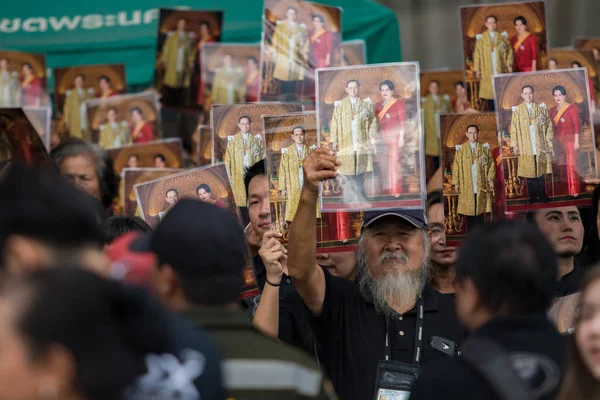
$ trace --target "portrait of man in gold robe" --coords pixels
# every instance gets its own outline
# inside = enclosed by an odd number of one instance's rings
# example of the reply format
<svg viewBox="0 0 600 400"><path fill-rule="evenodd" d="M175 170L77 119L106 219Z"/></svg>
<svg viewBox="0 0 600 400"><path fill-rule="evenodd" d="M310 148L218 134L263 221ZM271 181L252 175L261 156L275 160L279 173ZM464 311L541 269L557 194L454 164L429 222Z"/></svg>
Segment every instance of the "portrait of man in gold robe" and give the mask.
<svg viewBox="0 0 600 400"><path fill-rule="evenodd" d="M231 54L225 54L223 57L221 66L215 70L215 74L212 86L212 104L230 104L244 102L245 100L245 78L243 69L241 67L233 65L233 58Z"/></svg>
<svg viewBox="0 0 600 400"><path fill-rule="evenodd" d="M184 18L180 18L177 23L177 31L168 31L166 40L161 51L160 63L164 70L164 77L163 82L164 86L175 89L190 86L192 70L193 70L195 50L194 45L195 33L186 31L187 20Z"/></svg>
<svg viewBox="0 0 600 400"><path fill-rule="evenodd" d="M2 57L0 60L0 107L20 107L19 101L20 87L18 72L10 70L10 63L7 57Z"/></svg>
<svg viewBox="0 0 600 400"><path fill-rule="evenodd" d="M552 159L554 155L553 141L554 133L552 122L549 117L549 111L544 103L535 103L534 98L534 87L526 84L521 90L521 96L524 101L517 106L513 106L510 130L511 147L518 158L517 177L526 178L529 199L529 203L544 202L549 201L545 188L545 175L552 173Z"/></svg>
<svg viewBox="0 0 600 400"><path fill-rule="evenodd" d="M72 89L66 91L66 97L64 105L63 113L66 125L71 137L75 137L89 140L88 134L87 117L87 112L85 102L95 98L95 93L93 88L85 88L85 78L83 74L79 74L75 76Z"/></svg>
<svg viewBox="0 0 600 400"><path fill-rule="evenodd" d="M513 58L513 50L510 44L509 36L507 32L497 33L497 17L489 14L486 18L485 25L487 29L484 33L476 35L476 42L473 57L475 75L479 80L479 98L487 102L487 110L492 111L495 109L494 101L493 80L493 75L512 72Z"/></svg>
<svg viewBox="0 0 600 400"><path fill-rule="evenodd" d="M245 169L253 165L260 160L264 158L264 147L261 134L252 134L251 129L252 119L248 116L241 116L238 121L239 132L233 135L227 137L227 145L224 158L225 163L231 179L231 184L235 202L238 207L247 207L247 200L244 183L244 175Z"/></svg>
<svg viewBox="0 0 600 400"><path fill-rule="evenodd" d="M440 134L439 115L452 113L452 107L449 95L440 95L440 82L437 80L432 80L428 86L429 93L422 100L422 108L424 115L425 145L425 150L426 156L433 157L440 157Z"/></svg>
<svg viewBox="0 0 600 400"><path fill-rule="evenodd" d="M309 146L305 144L305 130L303 126L295 126L292 130L292 138L294 142L290 145L281 149L281 156L279 170L278 187L280 196L286 199L285 214L285 221L290 222L293 220L299 201L304 178L302 165L304 160L316 147L315 145Z"/></svg>
<svg viewBox="0 0 600 400"><path fill-rule="evenodd" d="M290 95L290 99L295 99L296 87L299 81L304 80L305 69L308 68L308 54L309 46L308 33L305 24L297 23L297 16L298 12L295 8L291 7L286 10L286 19L281 21L277 21L272 40L272 46L273 52L272 57L275 61L275 65L273 74L273 78L280 81L280 93Z"/></svg>
<svg viewBox="0 0 600 400"><path fill-rule="evenodd" d="M337 158L342 162L338 169L339 173L348 176L361 176L365 173L373 171L373 161L374 137L377 132L377 122L372 103L370 98L359 98L360 84L359 80L349 80L346 85L347 96L342 100L334 102L334 110L330 125L330 145L337 150Z"/></svg>
<svg viewBox="0 0 600 400"><path fill-rule="evenodd" d="M494 180L496 171L495 164L489 144L478 142L480 128L476 125L469 125L466 132L467 142L457 146L452 168L452 183L459 194L457 208L457 213L466 217L467 230L473 229L476 225L484 223L485 214L492 212L492 204L494 192Z"/></svg>
<svg viewBox="0 0 600 400"><path fill-rule="evenodd" d="M106 117L106 123L100 125L99 140L99 145L106 148L122 147L131 144L131 138L128 126L127 121L118 121L116 108L112 107L108 109Z"/></svg>
<svg viewBox="0 0 600 400"><path fill-rule="evenodd" d="M179 200L179 193L176 189L172 188L168 189L165 195L165 200L168 204L167 208L164 210L159 212L157 216L158 220L161 221L165 218L169 211L176 205Z"/></svg>

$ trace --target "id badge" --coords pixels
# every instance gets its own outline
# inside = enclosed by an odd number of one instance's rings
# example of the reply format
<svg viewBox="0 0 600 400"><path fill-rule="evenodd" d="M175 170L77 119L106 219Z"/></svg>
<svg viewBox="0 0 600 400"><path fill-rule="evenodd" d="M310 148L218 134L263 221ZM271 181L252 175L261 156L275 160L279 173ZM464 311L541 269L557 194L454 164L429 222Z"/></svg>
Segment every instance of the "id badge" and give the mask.
<svg viewBox="0 0 600 400"><path fill-rule="evenodd" d="M392 361L380 361L377 368L375 400L408 400L410 396L410 392L412 385L418 376L419 370L419 366L417 365Z"/></svg>

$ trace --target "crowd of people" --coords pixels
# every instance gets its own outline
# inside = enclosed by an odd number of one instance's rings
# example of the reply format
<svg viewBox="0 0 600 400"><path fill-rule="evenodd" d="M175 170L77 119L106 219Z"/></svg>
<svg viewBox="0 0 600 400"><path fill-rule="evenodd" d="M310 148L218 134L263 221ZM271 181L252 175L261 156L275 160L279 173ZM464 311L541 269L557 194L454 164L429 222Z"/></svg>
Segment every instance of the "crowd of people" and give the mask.
<svg viewBox="0 0 600 400"><path fill-rule="evenodd" d="M529 212L526 219L485 224L470 233L459 249L447 246L441 191L430 192L425 210L401 209L364 212L357 252L317 254L317 206L319 182L336 177L340 163L331 149L317 148L304 160L304 179L299 203L285 247L272 222L268 180L263 159L246 170L244 181L251 229L244 229L230 210L195 199L180 199L153 231L140 217L107 215L108 200L114 193L112 164L95 145L72 139L52 152L54 167L27 167L16 162L5 165L0 175L0 260L3 284L0 293L0 346L6 349L0 359L0 397L10 399L256 399L260 398L421 399L593 399L600 394L600 317L600 271L594 267L593 243L584 243L584 214L576 207L547 208ZM580 302L573 331L562 336L547 313L554 299L580 292ZM239 300L247 254L246 243L250 243L261 297ZM594 191L593 218L598 218L600 191Z"/></svg>

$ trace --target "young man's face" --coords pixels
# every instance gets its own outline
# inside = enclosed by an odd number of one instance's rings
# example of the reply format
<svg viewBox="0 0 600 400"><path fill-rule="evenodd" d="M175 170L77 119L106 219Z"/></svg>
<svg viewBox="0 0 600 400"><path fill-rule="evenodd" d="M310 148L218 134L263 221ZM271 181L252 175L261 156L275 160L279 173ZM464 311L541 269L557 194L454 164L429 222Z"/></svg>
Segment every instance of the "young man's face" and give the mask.
<svg viewBox="0 0 600 400"><path fill-rule="evenodd" d="M265 175L258 175L251 179L248 188L248 209L250 222L254 231L261 237L268 231L271 229L271 209L269 201L269 186L268 181Z"/></svg>
<svg viewBox="0 0 600 400"><path fill-rule="evenodd" d="M536 224L547 240L553 246L555 253L558 257L567 257L574 256L580 253L583 245L584 229L579 210L574 206L563 207L548 209L543 209L536 212L535 219Z"/></svg>
<svg viewBox="0 0 600 400"><path fill-rule="evenodd" d="M238 126L239 128L242 133L248 133L250 130L251 124L249 119L247 118L243 118L239 120Z"/></svg>
<svg viewBox="0 0 600 400"><path fill-rule="evenodd" d="M466 135L470 143L477 143L479 134L478 129L475 127L469 127L466 133Z"/></svg>

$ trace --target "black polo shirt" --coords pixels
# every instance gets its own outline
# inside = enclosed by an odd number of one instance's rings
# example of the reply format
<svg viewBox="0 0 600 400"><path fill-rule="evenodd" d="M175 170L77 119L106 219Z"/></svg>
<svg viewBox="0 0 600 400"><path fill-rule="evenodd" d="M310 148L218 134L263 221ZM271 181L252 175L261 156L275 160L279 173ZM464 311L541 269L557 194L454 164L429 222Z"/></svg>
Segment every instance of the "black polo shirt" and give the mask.
<svg viewBox="0 0 600 400"><path fill-rule="evenodd" d="M473 333L472 337L484 337L494 340L510 353L514 364L522 368L521 376L526 377L537 399L544 400L554 399L564 371L567 337L561 336L545 314L535 314L520 317L506 318L490 321ZM494 400L499 399L490 386L473 367L460 358L454 358L431 364L423 368L411 391L411 400L428 400L433 399L456 400ZM539 361L526 363L526 359ZM537 366L533 370L530 366Z"/></svg>
<svg viewBox="0 0 600 400"><path fill-rule="evenodd" d="M558 298L573 294L580 291L580 286L583 278L585 274L585 272L576 262L573 270L565 275L558 281L554 294L554 298Z"/></svg>
<svg viewBox="0 0 600 400"><path fill-rule="evenodd" d="M254 265L257 283L261 294L266 283L266 269L264 264L259 254L254 257ZM288 275L284 273L281 279L279 298L286 297L290 293L296 292L296 290L292 280Z"/></svg>
<svg viewBox="0 0 600 400"><path fill-rule="evenodd" d="M325 270L326 290L322 313L318 316L309 318L317 341L319 359L331 378L340 399L357 399L361 400L373 398L375 390L375 378L378 361L384 360L386 328L386 319L375 311L375 306L361 295L355 283L331 275ZM449 356L429 346L431 336L439 336L458 343L463 339L463 332L456 318L454 301L427 286L423 293L424 308L422 365L437 359L449 358ZM401 362L411 363L413 359L416 322L416 307L402 315L389 322L391 360Z"/></svg>

